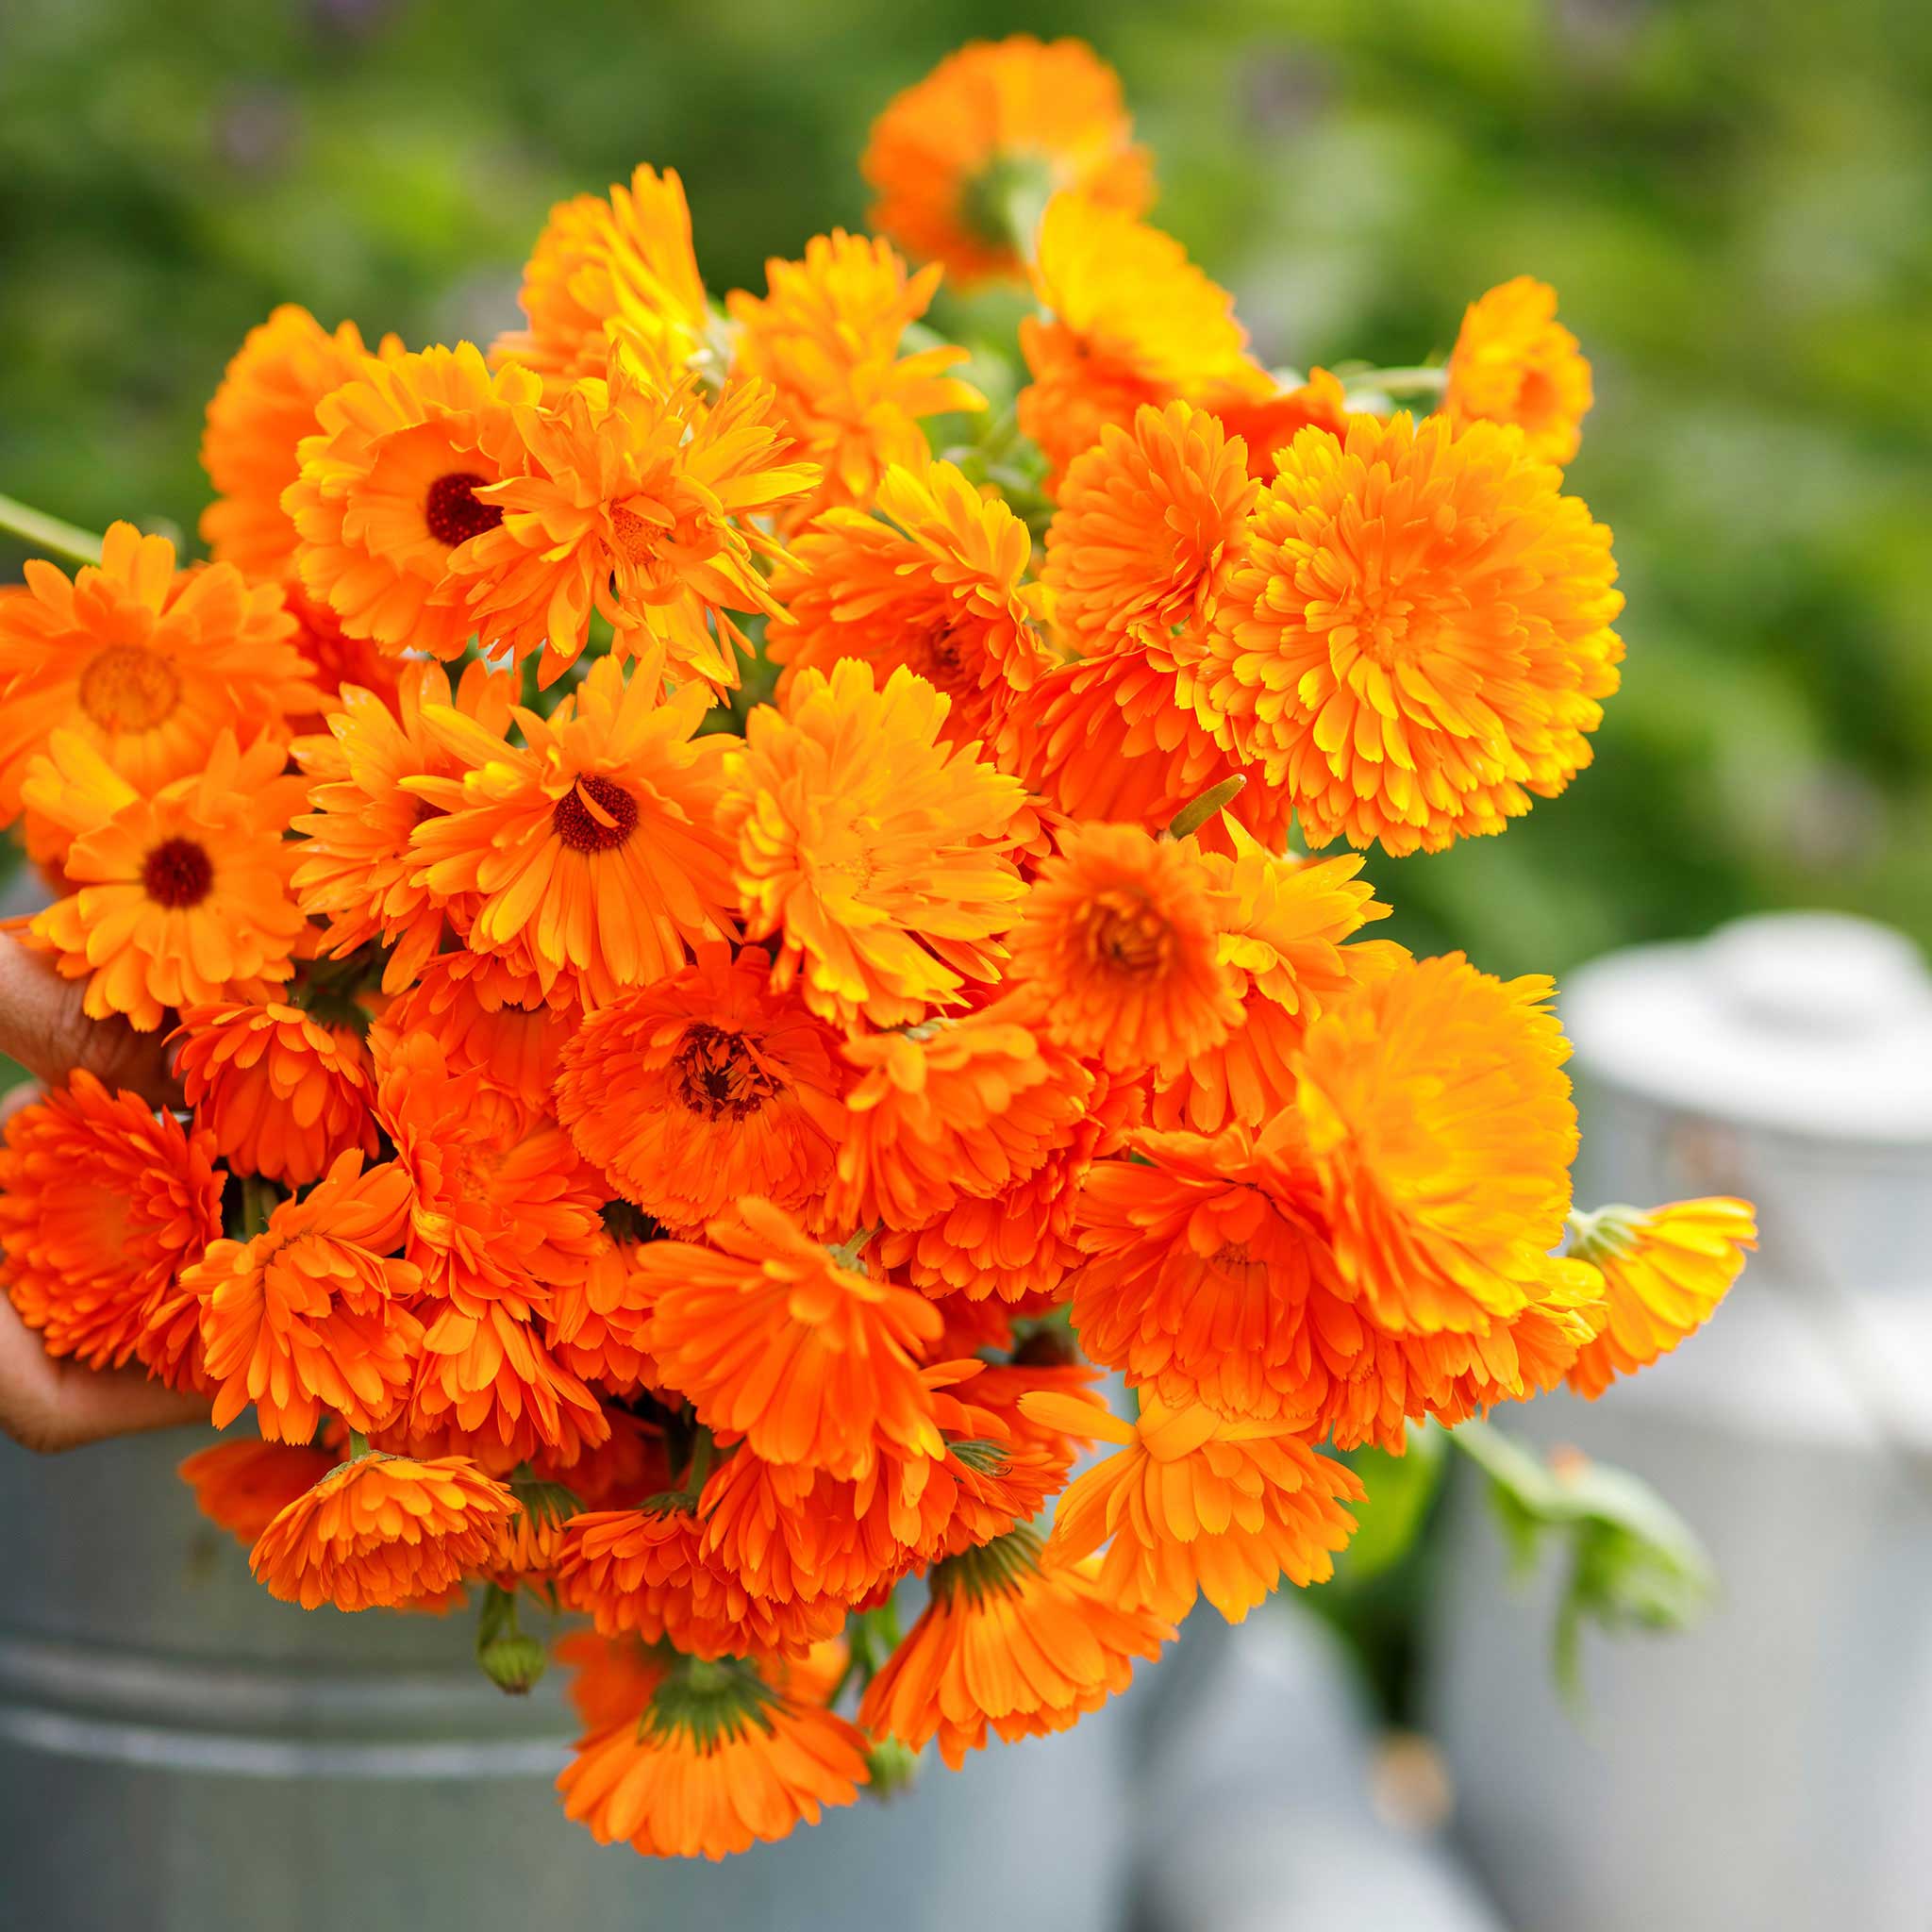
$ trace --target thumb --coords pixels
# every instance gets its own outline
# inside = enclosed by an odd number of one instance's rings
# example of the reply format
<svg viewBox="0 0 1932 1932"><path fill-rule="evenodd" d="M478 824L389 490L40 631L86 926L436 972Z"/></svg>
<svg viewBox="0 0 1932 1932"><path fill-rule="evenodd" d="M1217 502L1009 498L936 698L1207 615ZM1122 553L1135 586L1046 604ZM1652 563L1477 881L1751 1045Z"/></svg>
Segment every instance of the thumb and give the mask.
<svg viewBox="0 0 1932 1932"><path fill-rule="evenodd" d="M85 982L61 978L49 958L30 951L8 934L0 933L0 1054L7 1055L48 1086L63 1085L75 1068L87 1068L110 1089L127 1087L157 1107L180 1106L180 1091L169 1070L162 1029L141 1034L120 1016L98 1022L84 1012Z"/></svg>

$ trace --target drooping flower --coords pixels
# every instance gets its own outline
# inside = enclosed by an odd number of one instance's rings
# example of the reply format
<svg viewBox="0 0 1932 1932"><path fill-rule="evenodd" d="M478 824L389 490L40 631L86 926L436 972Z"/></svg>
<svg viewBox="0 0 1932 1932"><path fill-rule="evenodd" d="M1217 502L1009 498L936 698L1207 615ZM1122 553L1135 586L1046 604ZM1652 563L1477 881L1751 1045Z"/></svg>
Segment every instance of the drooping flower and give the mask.
<svg viewBox="0 0 1932 1932"><path fill-rule="evenodd" d="M1403 414L1385 424L1358 417L1344 441L1306 429L1291 443L1250 525L1247 555L1222 601L1219 624L1183 684L1183 700L1237 757L1258 764L1293 805L1311 845L1343 835L1357 847L1377 840L1392 854L1442 849L1457 838L1498 831L1540 796L1555 796L1584 764L1624 648L1611 625L1622 605L1607 531L1577 499L1560 495L1558 472L1527 457L1516 433L1478 422L1458 435L1440 417L1416 425Z"/></svg>
<svg viewBox="0 0 1932 1932"><path fill-rule="evenodd" d="M208 404L200 457L216 497L201 513L199 531L217 561L231 563L254 580L279 580L291 563L298 539L280 500L300 473L299 444L318 430L317 408L323 398L360 373L375 354L394 356L401 348L393 337L371 353L355 323L345 321L330 333L301 307L283 303L245 337Z"/></svg>
<svg viewBox="0 0 1932 1932"><path fill-rule="evenodd" d="M1549 285L1524 275L1493 288L1468 308L1450 358L1441 411L1457 429L1478 420L1516 425L1524 431L1525 448L1534 458L1559 465L1569 463L1580 447L1582 419L1593 404L1591 372L1574 335L1557 322L1557 293Z"/></svg>
<svg viewBox="0 0 1932 1932"><path fill-rule="evenodd" d="M1020 427L1045 452L1054 487L1073 458L1097 442L1104 426L1129 425L1142 405L1163 406L1177 396L1201 394L1230 385L1266 386L1266 378L1245 352L1246 334L1232 315L1232 298L1192 264L1175 240L1136 220L1132 213L1077 193L1061 192L1046 206L1033 272L1034 290L1051 318L1022 320L1019 339L1031 378L1017 399Z"/></svg>
<svg viewBox="0 0 1932 1932"><path fill-rule="evenodd" d="M1013 979L1028 987L1041 1005L1048 1036L1075 1055L1100 1060L1114 1072L1131 1073L1152 1066L1162 1078L1175 1078L1192 1056L1218 1045L1241 1016L1235 982L1219 956L1217 885L1193 840L1157 840L1138 826L1093 823L1067 828L1057 854L1042 864L1010 940Z"/></svg>
<svg viewBox="0 0 1932 1932"><path fill-rule="evenodd" d="M419 1269L391 1253L401 1244L413 1203L409 1177L396 1163L364 1168L362 1153L351 1149L307 1195L278 1204L263 1232L247 1241L217 1240L182 1276L182 1287L199 1299L202 1343L208 1375L218 1385L212 1420L223 1428L252 1402L262 1436L291 1443L309 1442L325 1409L365 1434L392 1421L409 1390L423 1326L406 1305L422 1288Z"/></svg>
<svg viewBox="0 0 1932 1932"><path fill-rule="evenodd" d="M702 684L689 684L662 702L641 665L628 680L616 659L605 657L547 719L518 708L512 713L526 743L520 749L451 707L425 706L425 724L462 766L462 777L411 776L402 788L439 811L413 831L414 877L441 899L476 895L467 943L475 951L525 950L545 995L562 978L594 1005L679 970L691 945L729 932L733 899L728 836L719 824L726 753L724 740L695 735L710 700Z"/></svg>
<svg viewBox="0 0 1932 1932"><path fill-rule="evenodd" d="M819 479L815 465L789 460L796 452L773 417L774 393L760 382L734 382L715 403L703 402L694 377L661 388L622 349L613 353L606 378L575 386L548 410L525 406L514 412L523 456L519 472L482 489L476 502L492 522L457 554L437 603L458 608L486 651L520 659L540 653L539 681L546 687L580 657L595 612L612 623L617 654L662 658L676 678L701 678L720 691L739 684L739 654L750 645L729 613L777 612L754 558L776 547L755 522L804 498Z"/></svg>
<svg viewBox="0 0 1932 1932"><path fill-rule="evenodd" d="M967 980L991 981L1006 955L996 939L1013 921L1024 887L1007 851L1009 826L1023 801L1022 786L985 761L938 741L950 700L903 666L876 688L871 664L848 659L796 675L782 713L767 706L753 709L717 822L737 848L737 881L750 940L780 936L774 983L781 989L800 977L808 1006L827 1019L848 1024L862 1017L879 1026L920 1021L929 1006L958 1004Z"/></svg>
<svg viewBox="0 0 1932 1932"><path fill-rule="evenodd" d="M166 1008L268 997L274 985L289 978L306 923L289 887L296 851L282 836L304 791L301 779L282 775L286 754L280 742L264 736L242 751L226 730L207 750L203 769L142 796L84 738L60 730L29 770L24 792L32 810L73 835L63 868L73 891L33 918L29 942L52 955L63 977L88 980L83 1006L91 1019L124 1013L138 1030L158 1027Z"/></svg>
<svg viewBox="0 0 1932 1932"><path fill-rule="evenodd" d="M19 815L26 769L58 729L78 737L136 790L146 793L199 769L224 729L286 735L286 719L316 709L320 699L291 641L294 625L274 585L249 586L231 565L176 571L173 544L118 521L106 532L100 566L82 566L71 579L45 560L25 564L25 590L0 600L0 826Z"/></svg>
<svg viewBox="0 0 1932 1932"><path fill-rule="evenodd" d="M1015 35L997 42L974 42L948 56L924 79L896 95L874 125L860 169L878 196L868 220L916 258L938 260L961 283L1022 273L1041 210L1056 192L1074 189L1093 201L1138 215L1153 201L1148 152L1135 143L1116 75L1085 42Z"/></svg>
<svg viewBox="0 0 1932 1932"><path fill-rule="evenodd" d="M884 1444L929 1456L941 1450L918 1361L940 1330L939 1316L922 1296L864 1273L809 1238L785 1213L753 1195L738 1204L741 1220L711 1223L708 1248L669 1241L646 1246L638 1260L658 1290L648 1341L662 1383L683 1394L714 1431L741 1433L754 1453L773 1461L821 1467L839 1476L862 1474Z"/></svg>
<svg viewBox="0 0 1932 1932"><path fill-rule="evenodd" d="M567 1816L585 1824L600 1844L626 1841L644 1856L721 1857L787 1837L799 1823L817 1824L824 1808L852 1804L869 1778L863 1735L837 1714L775 1690L746 1662L735 1659L675 1661L648 1695L579 1740L574 1757L558 1779Z"/></svg>
<svg viewBox="0 0 1932 1932"><path fill-rule="evenodd" d="M1319 1455L1291 1433L1292 1423L1232 1422L1201 1406L1171 1407L1157 1397L1144 1402L1134 1424L1108 1416L1097 1424L1086 1407L1054 1392L1022 1396L1022 1407L1040 1421L1095 1429L1118 1450L1074 1481L1058 1502L1050 1549L1073 1562L1107 1546L1096 1579L1110 1602L1178 1623L1202 1593L1230 1623L1239 1623L1286 1578L1299 1587L1327 1581L1356 1524L1345 1505L1365 1496L1359 1478L1343 1464Z"/></svg>
<svg viewBox="0 0 1932 1932"><path fill-rule="evenodd" d="M1612 1207L1571 1216L1570 1257L1593 1264L1601 1274L1607 1319L1597 1337L1584 1345L1566 1379L1575 1391L1593 1399L1618 1375L1630 1374L1669 1353L1707 1321L1744 1266L1745 1251L1756 1247L1757 1227L1752 1204L1729 1196L1674 1202L1653 1209Z"/></svg>
<svg viewBox="0 0 1932 1932"><path fill-rule="evenodd" d="M981 495L952 463L888 467L867 508L830 509L791 541L789 562L776 573L772 591L784 610L767 632L767 655L786 668L779 686L780 701L807 668L825 672L843 658L864 658L881 680L904 665L949 697L952 707L941 727L948 743L992 743L1010 693L1029 687L1050 663L1034 626L1021 583L1031 558L1031 534L1002 498Z"/></svg>
<svg viewBox="0 0 1932 1932"><path fill-rule="evenodd" d="M298 533L297 566L306 591L333 608L346 635L371 639L391 655L416 650L445 660L460 656L475 627L462 604L437 598L458 554L501 523L502 509L475 493L521 467L515 410L540 398L540 378L524 369L507 368L492 377L473 343L404 354L373 363L319 404L319 430L301 444L301 469L282 502Z"/></svg>
<svg viewBox="0 0 1932 1932"><path fill-rule="evenodd" d="M260 1439L221 1441L184 1458L177 1472L192 1490L198 1510L247 1547L252 1547L272 1521L334 1468L340 1457L329 1450Z"/></svg>
<svg viewBox="0 0 1932 1932"><path fill-rule="evenodd" d="M341 1463L280 1512L261 1534L251 1555L251 1570L273 1596L312 1609L325 1602L348 1612L440 1596L488 1561L499 1525L518 1507L510 1491L459 1456L424 1460L374 1452Z"/></svg>
<svg viewBox="0 0 1932 1932"><path fill-rule="evenodd" d="M867 1689L858 1716L865 1728L918 1750L936 1738L946 1765L958 1770L967 1750L984 1748L990 1731L1006 1742L1064 1730L1129 1684L1134 1657L1154 1658L1175 1632L1150 1612L1117 1607L1088 1570L1041 1554L1039 1537L1023 1528L934 1566L929 1606Z"/></svg>
<svg viewBox="0 0 1932 1932"><path fill-rule="evenodd" d="M732 291L726 305L739 330L733 372L774 386L776 415L824 475L810 505L791 509L790 522L800 523L813 510L872 500L881 475L892 464L919 466L929 452L921 419L944 412L983 410L987 402L975 388L947 372L969 358L967 350L938 344L899 355L903 331L924 312L941 277L937 264L908 277L905 264L886 241L835 231L809 240L803 260L768 259L766 297Z"/></svg>
<svg viewBox="0 0 1932 1932"><path fill-rule="evenodd" d="M839 1039L797 996L774 991L767 956L747 948L734 958L723 943L707 943L685 970L629 994L590 1017L563 1051L557 1089L558 1114L583 1154L629 1199L673 1232L693 1235L749 1193L810 1217L831 1174L844 1116L839 1101L849 1077L839 1060Z"/></svg>
<svg viewBox="0 0 1932 1932"><path fill-rule="evenodd" d="M341 1154L358 1147L372 1161L378 1150L367 1055L357 1030L325 1027L301 1008L279 1002L232 1001L183 1008L181 1024L170 1039L187 1103L213 1136L217 1151L237 1174L257 1174L298 1188L320 1177Z"/></svg>
<svg viewBox="0 0 1932 1932"><path fill-rule="evenodd" d="M328 733L297 740L292 749L309 777L311 811L291 821L304 839L292 881L305 913L329 921L323 949L340 958L377 938L391 948L384 971L384 989L394 992L410 984L441 942L446 927L444 906L415 876L418 861L409 842L416 826L440 808L402 788L407 777L458 775L463 767L424 719L425 707L454 708L494 741L508 730L514 688L509 676L474 661L464 668L453 695L447 671L439 664L410 664L402 674L394 710L366 689L346 689L327 715Z"/></svg>
<svg viewBox="0 0 1932 1932"><path fill-rule="evenodd" d="M92 1370L141 1360L171 1387L189 1387L200 1377L194 1298L181 1288L180 1274L220 1232L224 1176L215 1169L213 1139L205 1131L187 1132L175 1118L125 1091L112 1096L92 1074L76 1070L68 1083L8 1119L0 1154L0 1273L14 1307L52 1357L73 1357Z"/></svg>
<svg viewBox="0 0 1932 1932"><path fill-rule="evenodd" d="M663 384L675 383L706 347L709 308L692 246L691 218L681 180L676 172L640 165L627 185L612 185L607 196L580 195L555 205L525 270L519 298L527 327L499 336L491 352L493 363L515 363L541 375L553 399L579 380L607 375L613 339L643 359Z"/></svg>

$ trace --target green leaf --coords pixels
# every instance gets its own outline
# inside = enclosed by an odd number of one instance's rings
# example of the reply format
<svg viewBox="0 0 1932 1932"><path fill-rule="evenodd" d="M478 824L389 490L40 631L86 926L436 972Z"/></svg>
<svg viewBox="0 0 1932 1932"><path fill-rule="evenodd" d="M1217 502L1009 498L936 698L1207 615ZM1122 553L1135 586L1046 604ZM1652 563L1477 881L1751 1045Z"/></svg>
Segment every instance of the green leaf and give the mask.
<svg viewBox="0 0 1932 1932"><path fill-rule="evenodd" d="M1440 1488L1446 1462L1446 1445L1441 1429L1411 1426L1406 1453L1399 1457L1379 1449L1363 1448L1347 1458L1367 1491L1367 1500L1353 1508L1359 1526L1337 1562L1338 1579L1346 1586L1365 1582L1392 1569L1411 1549Z"/></svg>

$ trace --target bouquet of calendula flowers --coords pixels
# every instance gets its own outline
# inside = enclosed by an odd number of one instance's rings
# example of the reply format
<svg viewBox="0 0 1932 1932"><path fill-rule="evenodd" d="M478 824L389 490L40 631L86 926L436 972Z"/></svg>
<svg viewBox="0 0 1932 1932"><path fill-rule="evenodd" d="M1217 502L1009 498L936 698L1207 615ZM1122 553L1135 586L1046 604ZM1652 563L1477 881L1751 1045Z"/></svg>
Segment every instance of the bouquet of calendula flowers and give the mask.
<svg viewBox="0 0 1932 1932"><path fill-rule="evenodd" d="M1327 1579L1363 1491L1345 1457L1566 1382L1589 1395L1671 1348L1711 1313L1754 1236L1743 1202L1572 1211L1576 1125L1549 985L1380 942L1364 859L1495 833L1581 770L1622 656L1609 533L1562 487L1591 379L1544 286L1512 281L1470 307L1444 366L1341 373L1264 369L1222 291L1142 215L1153 191L1111 73L1082 45L971 45L886 108L864 157L879 235L824 234L717 307L702 281L679 177L654 172L556 208L524 275L524 325L491 343L412 348L284 307L245 340L208 409L206 563L120 523L72 576L42 560L0 598L0 805L55 894L25 929L100 1020L167 1031L182 1104L165 1111L81 1073L8 1123L0 1174L6 1289L50 1352L207 1393L217 1425L254 1424L183 1465L204 1511L244 1540L266 1591L306 1607L441 1609L476 1591L481 1662L508 1690L543 1668L519 1606L589 1613L563 1645L585 1733L559 1783L569 1815L645 1853L720 1856L817 1818L936 1740L942 1756L1070 1726L1158 1655L1199 1596L1236 1621L1280 1585ZM996 412L922 319L943 275L1030 285L1016 406ZM1132 1422L1103 1399L1103 1370L1135 1393Z"/></svg>

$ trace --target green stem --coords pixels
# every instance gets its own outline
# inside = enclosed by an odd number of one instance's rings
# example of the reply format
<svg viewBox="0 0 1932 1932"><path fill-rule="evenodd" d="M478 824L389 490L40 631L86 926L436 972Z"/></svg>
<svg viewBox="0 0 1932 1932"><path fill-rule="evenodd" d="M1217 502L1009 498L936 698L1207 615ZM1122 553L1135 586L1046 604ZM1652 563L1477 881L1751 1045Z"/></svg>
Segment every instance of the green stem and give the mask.
<svg viewBox="0 0 1932 1932"><path fill-rule="evenodd" d="M372 1453L367 1436L358 1431L352 1430L349 1439L349 1459L353 1461L366 1457Z"/></svg>
<svg viewBox="0 0 1932 1932"><path fill-rule="evenodd" d="M693 1507L700 1496L711 1468L714 1451L714 1439L709 1428L701 1426L696 1433L690 1467L684 1487L693 1499Z"/></svg>
<svg viewBox="0 0 1932 1932"><path fill-rule="evenodd" d="M75 563L98 565L102 554L102 539L98 536L40 511L5 495L0 495L0 531L18 537L37 551Z"/></svg>
<svg viewBox="0 0 1932 1932"><path fill-rule="evenodd" d="M1346 388L1350 392L1374 391L1393 395L1407 393L1441 393L1447 385L1448 372L1445 366L1415 366L1415 367L1370 370L1348 378Z"/></svg>
<svg viewBox="0 0 1932 1932"><path fill-rule="evenodd" d="M249 1240L267 1231L273 1211L280 1197L273 1184L257 1176L243 1176L241 1180L242 1213L242 1240Z"/></svg>

